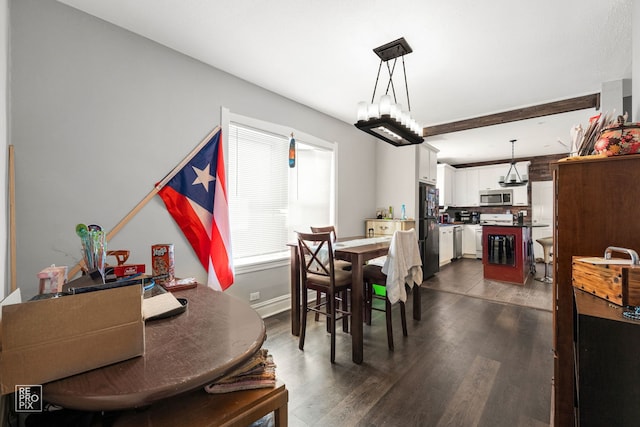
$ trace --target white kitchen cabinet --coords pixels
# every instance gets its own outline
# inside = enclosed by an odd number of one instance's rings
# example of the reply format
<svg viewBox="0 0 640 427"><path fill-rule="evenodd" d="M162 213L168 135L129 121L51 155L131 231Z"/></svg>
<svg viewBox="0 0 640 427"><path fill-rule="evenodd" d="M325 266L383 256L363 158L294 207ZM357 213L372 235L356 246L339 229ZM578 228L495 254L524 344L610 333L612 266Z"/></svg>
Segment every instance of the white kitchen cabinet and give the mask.
<svg viewBox="0 0 640 427"><path fill-rule="evenodd" d="M469 170L467 180L467 197L469 201L468 207L475 207L479 206L479 196L478 177L479 173L477 169Z"/></svg>
<svg viewBox="0 0 640 427"><path fill-rule="evenodd" d="M529 206L528 199L528 185L523 185L525 186L510 187L513 191L513 197L512 202L513 206Z"/></svg>
<svg viewBox="0 0 640 427"><path fill-rule="evenodd" d="M455 169L456 181L454 192L454 201L453 206L462 207L474 207L479 206L479 192L483 190L495 190L502 189L499 184L500 177L506 176L510 167L510 163L503 163L494 165ZM508 187L513 193L513 198L512 202L513 206L528 206L528 186ZM528 177L528 173L529 161L515 163L517 170L521 178Z"/></svg>
<svg viewBox="0 0 640 427"><path fill-rule="evenodd" d="M513 206L529 206L529 198L528 194L529 184L526 185L516 187L512 187L513 191ZM517 162L515 166L521 179L528 179L528 169L530 164L529 160L524 162Z"/></svg>
<svg viewBox="0 0 640 427"><path fill-rule="evenodd" d="M502 164L488 166L478 167L478 190L491 190L500 188L499 181L500 176L505 175L508 170L508 165L504 168Z"/></svg>
<svg viewBox="0 0 640 427"><path fill-rule="evenodd" d="M439 191L439 206L454 206L455 182L455 177L456 169L448 164L437 164L437 181L436 186Z"/></svg>
<svg viewBox="0 0 640 427"><path fill-rule="evenodd" d="M454 255L454 245L453 226L440 226L439 231L439 260L440 266L450 263Z"/></svg>
<svg viewBox="0 0 640 427"><path fill-rule="evenodd" d="M478 172L478 168L460 168L455 171L454 205L454 206L463 207L472 207L479 206Z"/></svg>
<svg viewBox="0 0 640 427"><path fill-rule="evenodd" d="M477 224L465 224L463 230L463 257L471 258L476 259L476 233L478 229L481 229L481 225Z"/></svg>
<svg viewBox="0 0 640 427"><path fill-rule="evenodd" d="M479 173L478 178L478 186L479 190L494 190L503 188L498 184L501 177L504 179L508 173L512 163L502 163L493 165L477 167ZM517 162L515 166L522 180L528 176L528 168L530 164L530 161L526 161L522 162ZM516 173L513 169L511 169L512 175Z"/></svg>
<svg viewBox="0 0 640 427"><path fill-rule="evenodd" d="M466 190L467 186L468 169L457 169L455 175L455 181L454 206L465 206L468 201L467 192Z"/></svg>
<svg viewBox="0 0 640 427"><path fill-rule="evenodd" d="M436 184L437 180L437 154L438 150L424 143L418 146L419 154L419 165L418 169L419 173L419 181L432 184Z"/></svg>

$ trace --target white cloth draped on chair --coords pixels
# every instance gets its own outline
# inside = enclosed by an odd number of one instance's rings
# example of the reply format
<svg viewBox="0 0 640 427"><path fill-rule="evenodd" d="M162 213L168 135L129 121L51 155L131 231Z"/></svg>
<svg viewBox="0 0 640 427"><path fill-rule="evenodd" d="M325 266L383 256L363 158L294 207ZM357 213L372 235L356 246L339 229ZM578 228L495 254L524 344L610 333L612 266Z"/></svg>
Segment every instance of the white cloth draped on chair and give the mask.
<svg viewBox="0 0 640 427"><path fill-rule="evenodd" d="M422 261L420 256L416 232L414 228L406 231L400 230L396 231L393 236L390 245L388 255L377 259L375 263L379 265L384 260L382 267L382 272L387 276L386 287L387 298L393 304L399 301L406 302L407 298L405 283L411 288L416 284L420 286L423 280Z"/></svg>

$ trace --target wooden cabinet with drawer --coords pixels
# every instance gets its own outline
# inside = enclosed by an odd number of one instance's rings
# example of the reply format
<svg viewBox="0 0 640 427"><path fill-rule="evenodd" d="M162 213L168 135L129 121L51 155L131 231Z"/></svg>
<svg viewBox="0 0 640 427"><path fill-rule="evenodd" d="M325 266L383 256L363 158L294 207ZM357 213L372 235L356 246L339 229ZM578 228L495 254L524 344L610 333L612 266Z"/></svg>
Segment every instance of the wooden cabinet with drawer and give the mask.
<svg viewBox="0 0 640 427"><path fill-rule="evenodd" d="M396 230L410 230L411 228L415 228L415 220L402 220L380 219L365 219L365 236L369 237L388 236L392 236Z"/></svg>
<svg viewBox="0 0 640 427"><path fill-rule="evenodd" d="M578 332L574 317L574 288L572 284L572 256L588 256L601 257L608 246L615 246L637 250L640 239L640 222L631 218L637 211L637 202L640 197L640 186L633 184L640 181L640 155L624 155L604 158L589 156L554 162L550 166L554 176L553 261L553 290L554 364L553 389L554 405L551 412L554 416L553 424L557 426L574 426L577 407L583 412L585 384L576 395L575 336ZM603 375L610 375L605 370L616 371L616 376L611 376L611 381L592 384L592 390L603 405L612 400L600 396L614 387L621 390L638 383L638 363L625 362L607 350L615 349L621 357L624 352L635 353L640 332L631 332L635 325L620 321L598 320L597 323L609 325L596 336L593 324L580 326L596 344L594 348L608 360L596 365ZM600 337L612 338L613 334L624 338L608 344L598 341ZM579 362L579 369L585 369L584 353ZM620 372L630 372L629 376L622 381ZM636 388L635 397L638 403L640 392ZM605 406L607 411L613 411L614 405ZM584 417L580 417L581 424L586 426ZM595 218L606 218L595 224ZM637 412L632 425L637 425ZM606 423L601 425L624 425Z"/></svg>

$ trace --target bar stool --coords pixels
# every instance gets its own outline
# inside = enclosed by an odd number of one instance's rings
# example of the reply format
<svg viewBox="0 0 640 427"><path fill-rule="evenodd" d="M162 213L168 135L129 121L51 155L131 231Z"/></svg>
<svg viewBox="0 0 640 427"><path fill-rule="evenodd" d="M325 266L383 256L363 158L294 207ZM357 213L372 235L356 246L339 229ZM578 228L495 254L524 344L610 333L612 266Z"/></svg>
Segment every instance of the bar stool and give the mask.
<svg viewBox="0 0 640 427"><path fill-rule="evenodd" d="M551 283L554 281L550 275L551 253L550 252L553 245L553 237L546 237L535 240L542 246L544 259L545 269L544 276L541 278L536 278L535 280L546 283Z"/></svg>

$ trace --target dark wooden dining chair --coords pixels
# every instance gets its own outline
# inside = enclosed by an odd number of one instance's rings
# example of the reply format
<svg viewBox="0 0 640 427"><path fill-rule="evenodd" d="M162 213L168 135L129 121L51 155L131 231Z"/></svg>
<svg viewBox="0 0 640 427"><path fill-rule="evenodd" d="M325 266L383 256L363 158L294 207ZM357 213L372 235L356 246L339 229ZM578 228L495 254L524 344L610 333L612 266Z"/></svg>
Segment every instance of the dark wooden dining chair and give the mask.
<svg viewBox="0 0 640 427"><path fill-rule="evenodd" d="M335 351L336 321L342 319L344 332L348 332L348 319L351 314L348 305L348 291L351 286L351 272L335 268L332 233L306 233L298 232L298 251L301 267L302 301L302 307L299 343L299 348L303 351L306 332L307 314L311 312L327 316L329 331L331 335L331 353L330 357L331 363L335 363ZM318 297L313 303L308 301L308 290L319 292L324 295L324 300Z"/></svg>
<svg viewBox="0 0 640 427"><path fill-rule="evenodd" d="M332 225L328 226L323 226L319 227L315 226L311 226L310 228L313 233L331 233L332 237L332 245L336 246L335 245L337 238L335 227ZM334 264L336 269L345 270L350 271L352 267L350 261L334 259ZM321 297L321 293L317 292L315 297L319 300ZM315 315L315 321L319 321L319 315L317 312Z"/></svg>
<svg viewBox="0 0 640 427"><path fill-rule="evenodd" d="M331 233L332 237L332 243L334 246L337 239L336 228L332 225L329 226L325 226L319 227L311 226L310 228L313 233L327 233L325 232ZM340 269L347 270L351 270L351 262L344 260L335 260L335 266Z"/></svg>
<svg viewBox="0 0 640 427"><path fill-rule="evenodd" d="M364 319L366 324L371 325L371 315L373 310L385 312L388 346L390 350L394 350L392 319L392 307L397 301L400 305L401 320L403 336L408 336L407 328L405 303L407 299L406 288L415 284L420 285L422 281L422 266L415 229L404 231L399 230L394 233L387 256L379 258L376 262L365 265L363 269L364 295ZM384 287L384 295L377 294L374 290L374 284ZM374 307L373 300L385 300L384 308ZM415 292L412 298L420 298L419 293Z"/></svg>

